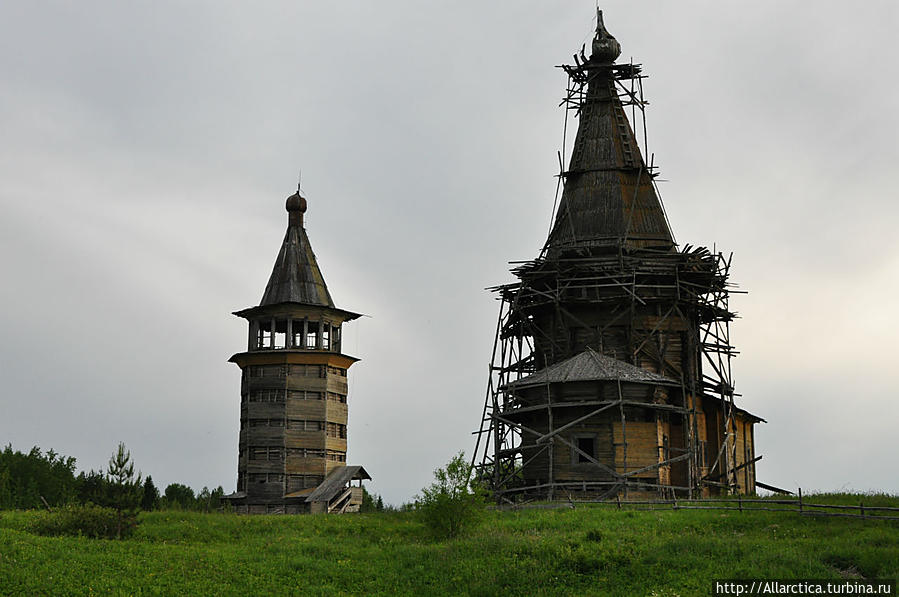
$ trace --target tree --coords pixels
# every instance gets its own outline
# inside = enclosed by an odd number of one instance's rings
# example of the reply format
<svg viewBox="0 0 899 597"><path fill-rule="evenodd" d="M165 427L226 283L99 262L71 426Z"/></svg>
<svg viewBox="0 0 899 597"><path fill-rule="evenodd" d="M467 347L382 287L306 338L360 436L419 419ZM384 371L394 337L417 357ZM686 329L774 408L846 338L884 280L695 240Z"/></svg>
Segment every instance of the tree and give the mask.
<svg viewBox="0 0 899 597"><path fill-rule="evenodd" d="M177 508L187 510L193 509L196 504L196 499L193 490L189 487L185 485L177 483L172 483L166 487L164 494L165 500L165 504L167 508Z"/></svg>
<svg viewBox="0 0 899 597"><path fill-rule="evenodd" d="M150 511L156 509L160 498L158 490L153 482L152 477L148 476L143 486L141 505L141 510Z"/></svg>
<svg viewBox="0 0 899 597"><path fill-rule="evenodd" d="M109 492L108 488L109 484L102 472L91 470L87 473L81 471L76 480L76 486L78 501L83 504L107 505L109 502Z"/></svg>
<svg viewBox="0 0 899 597"><path fill-rule="evenodd" d="M140 473L135 478L134 471L134 464L131 459L131 454L121 441L118 445L117 450L109 460L106 478L108 485L108 505L120 511L137 511L143 496L142 482Z"/></svg>
<svg viewBox="0 0 899 597"><path fill-rule="evenodd" d="M207 486L204 486L201 491L197 494L196 499L196 503L197 509L201 510L208 513L211 505L212 495L210 491Z"/></svg>
<svg viewBox="0 0 899 597"><path fill-rule="evenodd" d="M131 459L130 451L127 450L123 442L119 442L116 453L110 458L107 473L107 475L111 482L118 485L124 485L130 483L134 480L134 465ZM140 479L140 475L138 475L138 482Z"/></svg>
<svg viewBox="0 0 899 597"><path fill-rule="evenodd" d="M210 503L209 507L212 509L218 510L221 508L225 493L223 488L220 484L216 489L212 491L210 498Z"/></svg>
<svg viewBox="0 0 899 597"><path fill-rule="evenodd" d="M117 536L121 537L127 534L137 525L137 514L143 495L143 490L140 473L135 477L133 464L130 453L126 448L124 442L119 442L116 453L110 458L106 475L108 494L108 503L103 505L108 505L115 509L118 515L117 522Z"/></svg>
<svg viewBox="0 0 899 597"><path fill-rule="evenodd" d="M7 445L0 453L0 509L30 509L43 507L43 499L52 506L62 505L76 498L77 485L74 473L75 458L61 456L51 449L44 453L35 445L28 454L13 450L11 445Z"/></svg>
<svg viewBox="0 0 899 597"><path fill-rule="evenodd" d="M384 506L382 498L376 494L372 494L363 486L363 493L360 511L365 513L376 512L384 511Z"/></svg>
<svg viewBox="0 0 899 597"><path fill-rule="evenodd" d="M452 538L458 536L464 528L476 522L483 510L484 500L480 491L475 490L470 482L471 467L465 459L464 453L460 452L452 458L445 468L439 468L434 471L435 481L429 486L422 489L421 496L416 496L416 508L425 524L434 535L443 538Z"/></svg>
<svg viewBox="0 0 899 597"><path fill-rule="evenodd" d="M16 498L9 472L6 468L0 467L0 510L7 509L11 509L15 507L15 498Z"/></svg>

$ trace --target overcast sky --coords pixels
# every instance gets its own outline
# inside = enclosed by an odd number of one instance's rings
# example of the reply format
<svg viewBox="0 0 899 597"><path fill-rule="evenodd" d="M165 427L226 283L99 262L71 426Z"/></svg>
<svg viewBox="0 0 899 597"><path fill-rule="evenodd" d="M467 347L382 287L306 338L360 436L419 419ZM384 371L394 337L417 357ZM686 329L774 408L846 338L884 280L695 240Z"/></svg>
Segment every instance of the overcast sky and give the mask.
<svg viewBox="0 0 899 597"><path fill-rule="evenodd" d="M483 403L498 304L484 287L512 280L506 262L536 257L549 228L561 140L564 75L557 68L592 35L594 2L398 2L23 2L0 2L0 440L26 452L33 444L76 457L79 469L103 468L118 441L125 441L141 471L157 482L235 489L239 411L239 369L226 359L246 348L246 323L229 313L258 304L287 224L284 199L294 191L299 168L308 200L307 231L337 306L371 316L346 325L344 349L362 360L350 370L349 460L372 473L371 489L396 504L409 500L456 451L471 451ZM757 427L758 480L787 488L899 491L895 429L899 412L893 349L899 336L899 203L893 179L899 159L899 61L895 46L899 9L895 0L718 2L604 1L605 23L623 46L622 59L644 64L650 148L661 171L663 199L678 241L734 253L732 278L750 293L733 298L740 317L730 336L741 352L733 365L741 406L769 421Z"/></svg>

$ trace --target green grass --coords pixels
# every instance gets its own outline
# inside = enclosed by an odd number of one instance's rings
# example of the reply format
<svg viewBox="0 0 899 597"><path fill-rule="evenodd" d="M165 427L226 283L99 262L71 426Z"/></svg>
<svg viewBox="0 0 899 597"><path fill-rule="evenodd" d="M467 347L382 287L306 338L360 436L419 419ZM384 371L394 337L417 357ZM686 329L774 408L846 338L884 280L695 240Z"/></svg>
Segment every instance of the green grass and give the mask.
<svg viewBox="0 0 899 597"><path fill-rule="evenodd" d="M573 509L488 512L479 526L455 540L435 542L411 513L395 513L336 516L244 516L175 512L145 513L133 538L122 541L37 536L28 531L36 512L0 512L0 594L271 595L688 595L709 595L712 579L761 578L830 578L855 577L896 579L899 574L899 522L803 517L790 513L714 511L620 511L607 507L582 507ZM817 502L858 504L859 496L814 496ZM899 506L899 497L881 496L877 505Z"/></svg>

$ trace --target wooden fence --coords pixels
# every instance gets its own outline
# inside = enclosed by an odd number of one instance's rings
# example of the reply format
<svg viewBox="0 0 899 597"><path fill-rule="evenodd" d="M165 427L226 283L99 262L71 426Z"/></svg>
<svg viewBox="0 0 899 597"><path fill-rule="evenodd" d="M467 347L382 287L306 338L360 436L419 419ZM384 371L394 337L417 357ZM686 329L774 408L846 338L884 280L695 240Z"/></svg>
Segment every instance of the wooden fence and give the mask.
<svg viewBox="0 0 899 597"><path fill-rule="evenodd" d="M841 517L861 518L868 520L899 520L899 507L890 507L865 505L862 500L856 505L818 504L808 502L800 490L796 499L773 499L737 496L729 498L637 501L621 500L617 496L615 500L572 500L548 504L525 504L513 506L505 506L501 509L536 508L562 508L588 504L613 507L617 509L640 510L729 510L743 512L759 511L778 512L791 512L806 516Z"/></svg>

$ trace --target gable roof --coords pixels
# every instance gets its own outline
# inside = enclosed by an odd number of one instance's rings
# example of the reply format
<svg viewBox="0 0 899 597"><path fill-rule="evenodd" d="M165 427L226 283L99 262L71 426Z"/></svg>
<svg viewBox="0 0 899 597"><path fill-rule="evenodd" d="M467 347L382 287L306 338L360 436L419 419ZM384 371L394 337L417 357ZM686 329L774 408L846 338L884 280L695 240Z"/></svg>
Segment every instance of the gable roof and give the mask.
<svg viewBox="0 0 899 597"><path fill-rule="evenodd" d="M362 466L358 465L351 465L349 466L341 466L335 467L319 486L306 498L305 502L312 502L329 501L338 495L350 481L360 479L370 480L372 478Z"/></svg>

